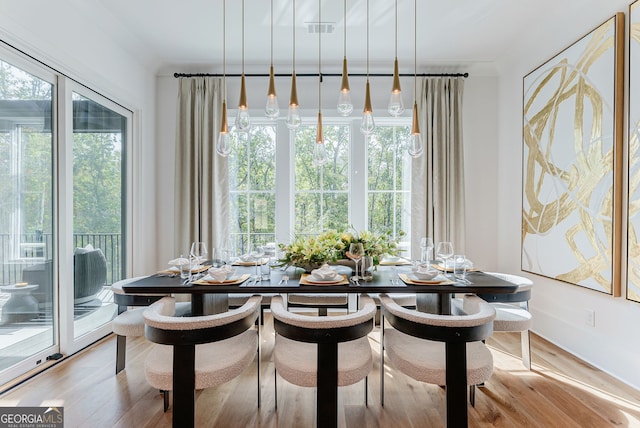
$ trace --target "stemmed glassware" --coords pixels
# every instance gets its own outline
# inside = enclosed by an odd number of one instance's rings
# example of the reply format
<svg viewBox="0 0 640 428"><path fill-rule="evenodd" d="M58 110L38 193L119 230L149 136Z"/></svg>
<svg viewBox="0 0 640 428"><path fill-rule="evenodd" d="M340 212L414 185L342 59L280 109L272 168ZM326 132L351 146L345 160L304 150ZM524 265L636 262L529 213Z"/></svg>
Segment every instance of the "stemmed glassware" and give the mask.
<svg viewBox="0 0 640 428"><path fill-rule="evenodd" d="M443 260L444 268L446 272L447 269L447 262L450 257L454 255L453 247L451 242L444 241L446 242L439 242L437 248L436 252L437 256Z"/></svg>
<svg viewBox="0 0 640 428"><path fill-rule="evenodd" d="M262 258L265 253L265 247L258 245L254 245L251 249L250 253L249 253L252 258L255 259L256 272L255 276L254 276L256 280L262 280L262 275L260 270L260 266L262 262Z"/></svg>
<svg viewBox="0 0 640 428"><path fill-rule="evenodd" d="M207 243L203 242L196 241L191 244L190 254L193 258L196 264L199 265L203 263L207 258L208 253L206 244Z"/></svg>
<svg viewBox="0 0 640 428"><path fill-rule="evenodd" d="M355 262L355 274L353 277L354 280L358 280L362 278L358 274L358 264L364 255L364 248L362 243L351 243L348 252L346 252L347 257Z"/></svg>

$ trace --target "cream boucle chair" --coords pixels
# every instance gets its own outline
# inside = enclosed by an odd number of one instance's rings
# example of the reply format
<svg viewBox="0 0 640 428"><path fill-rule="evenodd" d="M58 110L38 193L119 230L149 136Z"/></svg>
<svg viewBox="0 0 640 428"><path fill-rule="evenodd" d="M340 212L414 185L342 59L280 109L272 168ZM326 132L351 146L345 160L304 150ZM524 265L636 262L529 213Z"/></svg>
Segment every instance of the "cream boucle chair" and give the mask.
<svg viewBox="0 0 640 428"><path fill-rule="evenodd" d="M163 391L165 412L168 406L168 391L173 389L173 427L195 426L195 390L218 386L240 375L251 363L257 355L257 375L258 391L257 406L260 407L260 366L259 329L253 327L260 314L261 296L253 296L242 307L219 314L190 317L174 317L175 307L175 297L165 297L150 306L143 314L145 321L145 336L151 341L159 344L149 353L145 362L145 373L147 381L154 387Z"/></svg>
<svg viewBox="0 0 640 428"><path fill-rule="evenodd" d="M367 335L372 330L376 307L371 298L363 294L360 299L360 310L351 314L335 316L308 316L290 312L285 309L282 296L273 296L271 306L276 334L273 356L276 372L289 382L299 386L317 387L316 414L318 427L337 426L337 387L351 385L365 378L365 403L367 395L367 377L372 368L372 352ZM275 400L277 409L277 384L275 390Z"/></svg>
<svg viewBox="0 0 640 428"><path fill-rule="evenodd" d="M112 284L111 288L114 295L114 300L118 307L118 315L112 321L112 330L117 335L116 342L116 375L125 368L126 360L126 338L144 336L144 321L142 313L148 305L167 295L154 294L150 295L134 295L124 293L122 286L142 278L143 277L136 277L121 280ZM141 306L137 308L129 308L135 306Z"/></svg>
<svg viewBox="0 0 640 428"><path fill-rule="evenodd" d="M414 311L402 307L386 294L380 294L382 314L381 327L381 404L384 405L384 351L397 369L416 380L437 385L446 386L447 407L446 416L448 426L467 426L466 393L467 384L471 386L471 401L474 405L475 385L484 382L491 376L493 369L493 359L491 353L482 341L491 335L495 311L487 302L473 295L465 296L463 310L459 315L439 315ZM395 328L384 328L385 319Z"/></svg>
<svg viewBox="0 0 640 428"><path fill-rule="evenodd" d="M349 308L347 294L315 293L293 293L287 295L287 303L288 307L307 308L314 308L318 309L318 315L322 316L326 316L329 308L335 309L339 308L348 310Z"/></svg>
<svg viewBox="0 0 640 428"><path fill-rule="evenodd" d="M149 305L167 295L168 294L134 294L124 293L122 286L143 278L144 276L131 278L124 279L112 284L111 288L114 295L114 301L118 306L118 314L112 321L112 330L116 335L116 374L123 370L126 364L126 337L139 337L144 336L144 324L143 312ZM176 314L183 315L189 312L191 307L190 302L181 302L176 304Z"/></svg>
<svg viewBox="0 0 640 428"><path fill-rule="evenodd" d="M532 324L532 317L528 307L528 301L530 300L533 283L530 279L515 275L502 273L486 272L486 273L497 277L506 281L518 284L518 288L515 293L489 294L478 294L478 296L491 303L496 312L496 316L493 327L494 332L521 332L521 346L522 362L525 367L530 370L531 366L530 331Z"/></svg>

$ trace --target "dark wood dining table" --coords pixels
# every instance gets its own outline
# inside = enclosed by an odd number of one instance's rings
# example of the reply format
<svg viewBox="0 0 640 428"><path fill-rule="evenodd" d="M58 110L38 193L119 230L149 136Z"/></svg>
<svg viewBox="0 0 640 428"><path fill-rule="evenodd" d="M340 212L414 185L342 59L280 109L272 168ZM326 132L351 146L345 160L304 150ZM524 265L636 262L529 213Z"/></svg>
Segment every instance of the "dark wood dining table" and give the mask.
<svg viewBox="0 0 640 428"><path fill-rule="evenodd" d="M281 294L298 293L338 293L342 294L381 293L416 293L417 309L424 312L451 314L451 298L458 293L494 293L513 293L518 289L517 285L480 271L468 272L464 281L451 278L451 284L427 285L410 285L398 280L398 273L409 272L410 267L402 266L379 266L373 273L371 281L361 281L357 284L351 282L347 285L312 285L300 284L301 269L290 268L285 271L278 269L272 270L268 279L257 282L249 279L241 284L213 284L201 285L185 282L179 276L171 277L158 274L145 277L122 286L125 294L147 293L174 294L190 294L192 303L192 316L222 312L228 309L228 295L233 293L252 294L275 293ZM455 363L447 366L446 371L456 375L451 377L456 383L446 386L447 427L463 427L468 425L467 405L466 358L454 358ZM318 379L327 380L318 384L317 395L317 410L321 426L337 426L337 402L325 403L321 397L332 397L337 385L337 373L324 373L324 367L318 365ZM255 273L255 267L239 266L238 274ZM174 395L187 394L190 391L178 391L179 386L174 376ZM287 281L281 281L284 274L288 275Z"/></svg>

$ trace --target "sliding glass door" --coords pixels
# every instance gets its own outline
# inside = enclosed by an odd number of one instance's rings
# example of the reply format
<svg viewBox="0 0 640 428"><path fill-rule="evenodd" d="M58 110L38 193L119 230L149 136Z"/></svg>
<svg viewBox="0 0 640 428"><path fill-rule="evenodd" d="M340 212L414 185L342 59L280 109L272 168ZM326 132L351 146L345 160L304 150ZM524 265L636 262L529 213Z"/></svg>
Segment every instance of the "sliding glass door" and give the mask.
<svg viewBox="0 0 640 428"><path fill-rule="evenodd" d="M65 127L65 147L60 151L65 173L61 176L65 191L61 195L61 211L66 214L60 226L66 231L61 237L61 281L69 286L61 287L61 307L63 311L62 347L70 352L74 352L110 332L110 322L118 312L109 286L124 277L125 243L126 149L129 138L129 123L131 113L120 106L72 81L67 80L61 85L64 89L65 106L61 121Z"/></svg>
<svg viewBox="0 0 640 428"><path fill-rule="evenodd" d="M110 320L117 314L110 285L125 276L127 237L127 178L130 174L127 152L131 139L132 112L61 74L0 45L0 387L15 378L46 363L50 356L72 354L111 332Z"/></svg>
<svg viewBox="0 0 640 428"><path fill-rule="evenodd" d="M38 69L29 70L25 65L18 67L12 63L14 58L7 55L8 61L0 59L0 372L8 377L29 370L44 361L44 357L57 349L56 314L57 297L55 275L57 241L54 226L54 109L55 76ZM0 376L1 382L6 376Z"/></svg>

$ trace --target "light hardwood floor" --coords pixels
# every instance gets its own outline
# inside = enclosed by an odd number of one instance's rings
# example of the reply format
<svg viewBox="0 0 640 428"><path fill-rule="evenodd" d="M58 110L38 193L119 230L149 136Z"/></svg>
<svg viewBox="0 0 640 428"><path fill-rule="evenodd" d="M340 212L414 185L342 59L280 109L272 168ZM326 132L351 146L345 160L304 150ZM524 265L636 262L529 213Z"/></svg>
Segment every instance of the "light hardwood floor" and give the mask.
<svg viewBox="0 0 640 428"><path fill-rule="evenodd" d="M470 427L625 427L640 426L640 392L635 390L581 361L539 337L532 335L533 368L530 372L522 366L519 356L519 334L501 333L493 336L488 342L494 356L495 368L491 379L476 393L476 408L469 407ZM32 379L0 396L0 406L64 406L66 427L170 427L172 412L163 413L161 395L147 384L144 377L144 359L153 346L143 338L128 340L127 369L115 376L115 338L111 336L95 344L86 350L63 361ZM296 387L278 378L278 411L274 409L274 370L271 360L273 341L272 323L268 314L262 337L262 408L256 409L256 367L255 363L240 377L220 387L197 392L196 418L198 427L312 427L315 422L315 389ZM374 353L374 368L369 379L369 407L364 406L363 383L340 389L339 424L345 427L444 427L444 389L414 381L387 365L384 409L379 403L379 330L375 329L369 337Z"/></svg>

